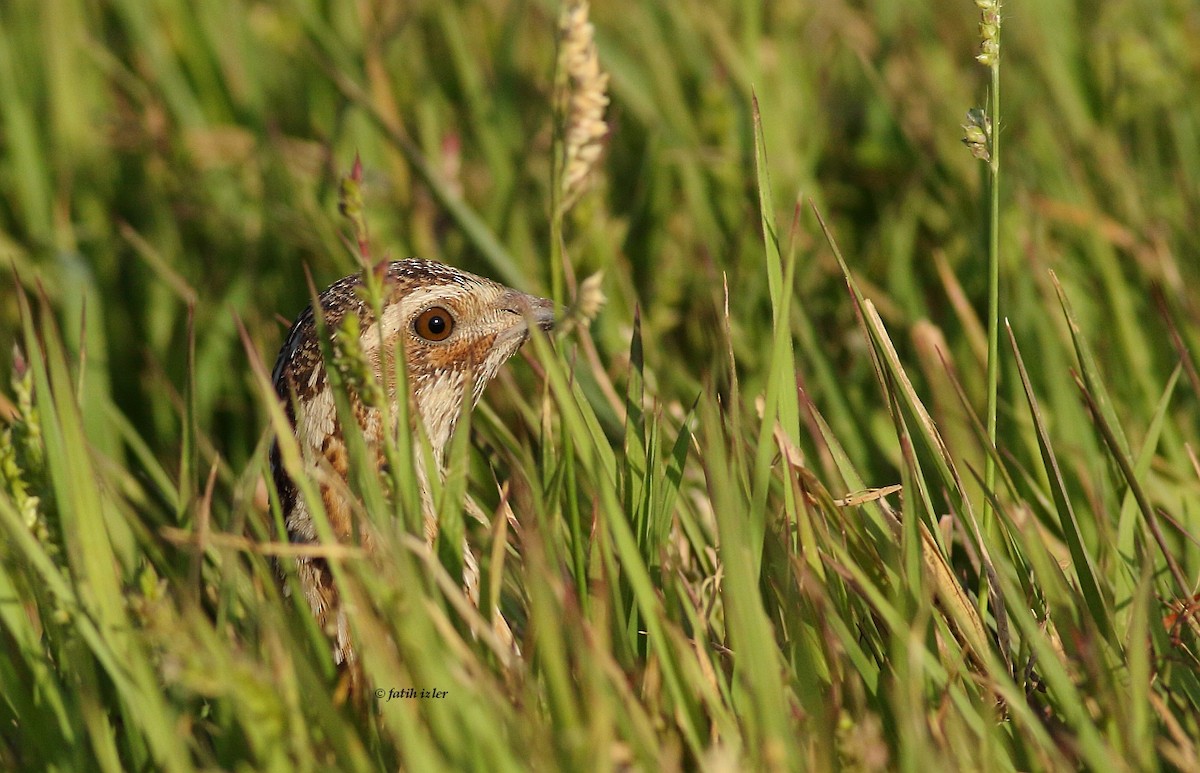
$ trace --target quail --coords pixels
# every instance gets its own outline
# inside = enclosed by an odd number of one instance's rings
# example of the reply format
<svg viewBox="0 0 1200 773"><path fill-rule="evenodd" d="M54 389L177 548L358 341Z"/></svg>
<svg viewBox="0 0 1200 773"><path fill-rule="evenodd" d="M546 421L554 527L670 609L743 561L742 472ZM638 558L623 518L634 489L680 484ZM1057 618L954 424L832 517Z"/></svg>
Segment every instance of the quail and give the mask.
<svg viewBox="0 0 1200 773"><path fill-rule="evenodd" d="M437 262L410 258L389 263L384 274L382 316L379 320L359 290L363 282L359 273L343 278L321 293L319 300L327 327L332 332L356 316L362 354L378 373L399 345L403 346L411 413L422 421L439 476L445 449L469 389L472 406L501 367L529 337L531 324L548 331L553 326L553 303ZM319 342L311 305L293 323L275 363L272 379L300 447L306 471L314 476L333 532L340 541L351 540L356 530L347 479L348 456ZM299 557L296 568L299 584L319 625L333 637L334 659L340 664L355 660L347 618L325 558ZM316 543L317 535L311 512L283 465L277 443L271 447L270 461L289 541L293 543ZM369 447L379 454L384 430L379 409L368 406L351 390L351 406ZM418 453L416 471L421 482L426 539L431 545L438 532L425 470ZM386 397L392 404L391 416L397 416L395 389ZM370 536L358 528L362 544L370 551ZM385 356L380 356L380 325Z"/></svg>

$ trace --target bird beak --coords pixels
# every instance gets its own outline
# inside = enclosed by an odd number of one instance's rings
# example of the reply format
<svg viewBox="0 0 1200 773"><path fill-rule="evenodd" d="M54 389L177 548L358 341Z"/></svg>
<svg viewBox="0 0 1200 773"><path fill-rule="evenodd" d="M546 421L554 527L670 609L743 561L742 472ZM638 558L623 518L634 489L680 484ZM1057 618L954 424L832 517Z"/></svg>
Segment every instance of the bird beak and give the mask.
<svg viewBox="0 0 1200 773"><path fill-rule="evenodd" d="M554 302L550 300L512 290L508 290L502 298L502 305L505 310L523 316L530 327L535 326L546 332L552 330L554 326L555 313Z"/></svg>
<svg viewBox="0 0 1200 773"><path fill-rule="evenodd" d="M534 296L528 296L531 300L530 306L532 321L544 332L549 332L554 328L555 316L554 302L550 300Z"/></svg>

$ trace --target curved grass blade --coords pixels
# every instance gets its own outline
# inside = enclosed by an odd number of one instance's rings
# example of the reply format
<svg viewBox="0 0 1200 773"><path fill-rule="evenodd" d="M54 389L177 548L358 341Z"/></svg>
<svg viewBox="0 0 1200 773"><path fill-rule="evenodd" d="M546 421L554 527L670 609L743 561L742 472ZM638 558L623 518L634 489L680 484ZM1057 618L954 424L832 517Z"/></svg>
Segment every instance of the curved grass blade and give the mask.
<svg viewBox="0 0 1200 773"><path fill-rule="evenodd" d="M1051 491L1063 533L1071 554L1075 573L1087 608L1093 620L1104 637L1113 643L1113 625L1101 587L1095 563L1083 543L1077 519L1043 420L1040 408L1014 335L1010 325L1006 325L1011 346L1034 424L1040 452L1051 481Z"/></svg>

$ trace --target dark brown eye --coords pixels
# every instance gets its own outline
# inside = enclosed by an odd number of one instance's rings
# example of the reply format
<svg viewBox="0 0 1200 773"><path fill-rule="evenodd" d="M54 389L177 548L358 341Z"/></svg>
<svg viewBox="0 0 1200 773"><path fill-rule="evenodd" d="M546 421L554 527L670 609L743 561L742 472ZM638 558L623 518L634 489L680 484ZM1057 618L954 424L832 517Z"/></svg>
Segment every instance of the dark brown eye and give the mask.
<svg viewBox="0 0 1200 773"><path fill-rule="evenodd" d="M454 320L450 313L443 307L433 307L422 312L414 321L414 330L417 335L427 340L437 342L442 341L449 337L454 328Z"/></svg>

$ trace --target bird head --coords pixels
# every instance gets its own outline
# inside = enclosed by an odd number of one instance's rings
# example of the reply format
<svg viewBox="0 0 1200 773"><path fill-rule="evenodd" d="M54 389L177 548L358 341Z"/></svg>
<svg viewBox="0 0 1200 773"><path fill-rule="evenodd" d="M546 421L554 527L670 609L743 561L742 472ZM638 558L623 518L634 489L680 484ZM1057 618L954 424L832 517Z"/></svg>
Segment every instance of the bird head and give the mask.
<svg viewBox="0 0 1200 773"><path fill-rule="evenodd" d="M371 361L377 364L381 325L383 346L392 351L402 344L413 403L422 418L432 444L439 457L469 389L472 403L476 402L500 368L529 337L533 325L547 332L553 327L554 307L550 300L523 293L487 279L434 262L410 259L391 263L386 275L385 304L380 322L364 327L360 342ZM382 360L387 364L389 351Z"/></svg>
<svg viewBox="0 0 1200 773"><path fill-rule="evenodd" d="M360 290L363 279L356 273L329 286L318 298L328 329L337 331L352 315L357 321L360 349L382 383L389 384L388 399L397 400L392 377L395 351L403 351L411 405L422 420L436 456L439 460L466 398L476 401L501 367L528 338L532 327L548 330L553 326L554 308L552 301L529 295L476 275L432 261L409 259L390 262L383 276L383 311L378 320ZM286 403L301 447L324 452L331 436L340 440L335 408L318 342L313 312L310 306L297 318L276 362L273 378L278 394ZM356 404L355 411L368 438L379 436L379 412ZM294 409L289 399L293 391L296 397Z"/></svg>

